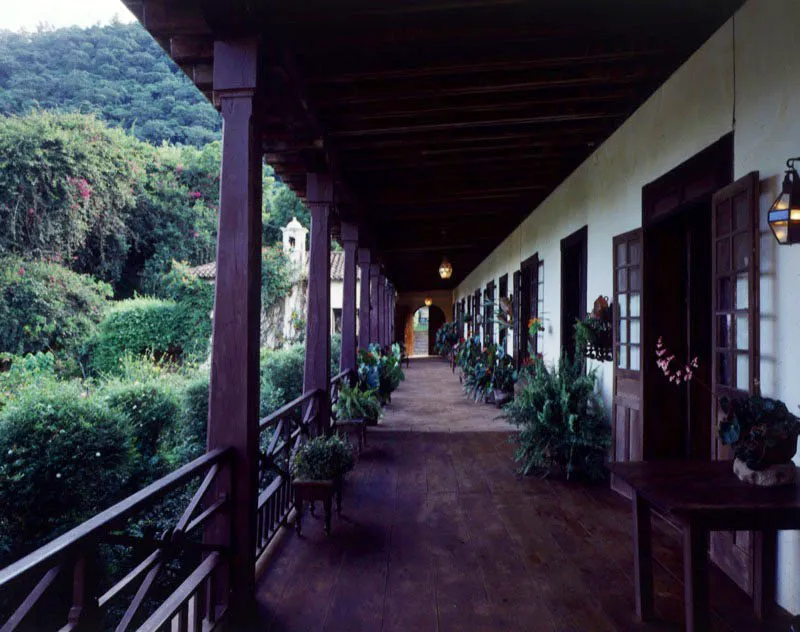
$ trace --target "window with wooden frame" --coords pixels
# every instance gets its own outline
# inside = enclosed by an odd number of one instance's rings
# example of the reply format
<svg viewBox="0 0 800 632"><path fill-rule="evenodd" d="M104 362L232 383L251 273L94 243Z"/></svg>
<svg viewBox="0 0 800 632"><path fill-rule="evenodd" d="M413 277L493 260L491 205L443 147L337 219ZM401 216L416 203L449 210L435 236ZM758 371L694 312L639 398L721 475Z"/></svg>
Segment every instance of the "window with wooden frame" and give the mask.
<svg viewBox="0 0 800 632"><path fill-rule="evenodd" d="M614 264L615 275L614 284L614 292L616 307L614 311L615 355L616 366L620 369L632 371L641 371L641 290L642 274L641 261L642 257L640 237L636 232L627 236L622 236L615 241Z"/></svg>
<svg viewBox="0 0 800 632"><path fill-rule="evenodd" d="M495 282L492 280L487 284L484 292L483 315L484 343L495 343L494 326L494 312L495 306L494 302Z"/></svg>
<svg viewBox="0 0 800 632"><path fill-rule="evenodd" d="M712 378L717 396L751 394L756 390L759 364L758 325L758 257L757 204L758 174L750 174L714 195L712 224L714 285L713 290L714 312L714 352Z"/></svg>

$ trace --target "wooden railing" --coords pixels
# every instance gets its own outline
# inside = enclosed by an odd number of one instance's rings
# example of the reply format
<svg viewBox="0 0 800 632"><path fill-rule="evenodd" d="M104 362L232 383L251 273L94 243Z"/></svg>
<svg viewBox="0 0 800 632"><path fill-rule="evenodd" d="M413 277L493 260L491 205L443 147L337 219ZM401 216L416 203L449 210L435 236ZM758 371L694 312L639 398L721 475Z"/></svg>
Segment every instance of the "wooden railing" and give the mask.
<svg viewBox="0 0 800 632"><path fill-rule="evenodd" d="M311 435L317 422L318 400L323 391L308 391L268 416L260 420L260 441L261 451L259 469L259 495L257 509L257 531L256 552L257 556L262 554L294 508L294 499L291 484L291 464L292 456L305 439Z"/></svg>
<svg viewBox="0 0 800 632"><path fill-rule="evenodd" d="M114 629L118 632L134 629L147 630L169 629L175 624L179 630L212 630L227 606L227 590L214 590L217 585L226 586L231 538L230 529L215 529L215 539L200 530L211 518L229 513L232 449L219 449L204 455L113 506L0 571L0 596L6 607L15 608L0 630L10 632L19 629ZM167 512L160 503L173 503L192 494L176 524L157 535L151 528L130 522L148 510L161 517ZM101 566L113 547L124 546L130 570L117 580L105 578ZM159 604L159 596L168 590L172 593ZM116 563L110 566L121 566L120 559L114 558ZM192 493L192 483L199 483ZM127 602L122 598L133 593ZM229 526L230 519L221 521Z"/></svg>

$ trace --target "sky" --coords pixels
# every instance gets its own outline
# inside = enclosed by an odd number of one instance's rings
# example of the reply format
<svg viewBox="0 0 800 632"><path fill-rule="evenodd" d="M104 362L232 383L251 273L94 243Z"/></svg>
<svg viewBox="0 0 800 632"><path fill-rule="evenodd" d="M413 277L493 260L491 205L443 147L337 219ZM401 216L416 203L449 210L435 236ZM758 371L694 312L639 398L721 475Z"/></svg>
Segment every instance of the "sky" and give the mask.
<svg viewBox="0 0 800 632"><path fill-rule="evenodd" d="M134 18L120 0L79 0L72 2L61 0L0 0L0 28L15 31L22 29L34 32L39 24L48 23L55 27L59 27L75 25L90 26L98 22L107 24L116 14L122 22L131 22Z"/></svg>

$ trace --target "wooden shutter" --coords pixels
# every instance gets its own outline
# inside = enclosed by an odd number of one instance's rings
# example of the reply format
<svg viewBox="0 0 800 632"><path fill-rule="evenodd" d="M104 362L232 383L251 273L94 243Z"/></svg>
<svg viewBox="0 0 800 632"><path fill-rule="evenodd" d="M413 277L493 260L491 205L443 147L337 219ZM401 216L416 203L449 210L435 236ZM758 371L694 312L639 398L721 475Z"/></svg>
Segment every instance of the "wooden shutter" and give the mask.
<svg viewBox="0 0 800 632"><path fill-rule="evenodd" d="M521 333L522 326L521 319L521 299L520 295L521 283L521 271L515 271L513 274L512 294L513 330L513 358L516 366L520 365L522 358L520 353Z"/></svg>
<svg viewBox="0 0 800 632"><path fill-rule="evenodd" d="M613 325L614 357L612 413L612 445L611 462L637 461L643 459L643 429L641 409L642 391L642 351L641 346L642 324L642 265L643 253L642 230L638 229L613 238L613 267L614 271L613 294L614 321ZM612 488L627 496L631 495L628 486L612 477Z"/></svg>
<svg viewBox="0 0 800 632"><path fill-rule="evenodd" d="M759 285L758 172L753 172L717 192L712 201L712 282L713 328L712 389L716 398L745 396L758 391L759 367ZM749 532L714 532L711 536L711 558L748 593L753 594L753 535ZM712 416L712 459L732 459L731 450L717 440L717 427L720 411L716 409Z"/></svg>

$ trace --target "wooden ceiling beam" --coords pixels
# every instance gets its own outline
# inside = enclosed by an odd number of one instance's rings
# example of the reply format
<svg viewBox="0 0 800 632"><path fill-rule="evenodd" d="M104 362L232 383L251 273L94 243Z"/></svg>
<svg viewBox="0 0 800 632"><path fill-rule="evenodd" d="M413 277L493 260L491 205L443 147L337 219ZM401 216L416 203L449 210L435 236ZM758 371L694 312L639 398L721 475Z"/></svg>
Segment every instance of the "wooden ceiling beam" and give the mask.
<svg viewBox="0 0 800 632"><path fill-rule="evenodd" d="M408 149L412 147L422 147L423 151L430 153L446 153L450 151L481 151L484 146L498 144L514 144L518 146L550 146L555 142L584 143L593 139L599 134L607 133L611 128L608 122L585 122L579 125L571 125L564 129L529 129L494 131L490 132L485 131L461 130L439 133L406 134L401 138L389 138L383 139L367 138L363 139L351 138L337 144L337 152L342 155L353 152L370 152L384 154L388 148L395 151Z"/></svg>
<svg viewBox="0 0 800 632"><path fill-rule="evenodd" d="M326 119L335 120L337 125L352 120L367 121L438 115L459 116L470 114L491 112L530 111L536 108L558 106L564 107L610 103L620 104L625 108L637 95L636 89L628 88L607 91L599 90L590 95L584 90L544 96L519 100L513 99L509 100L507 95L485 94L469 100L463 98L450 102L446 94L434 102L421 101L404 104L400 107L381 108L352 106L345 108L327 108L325 112Z"/></svg>
<svg viewBox="0 0 800 632"><path fill-rule="evenodd" d="M522 126L604 120L615 121L622 119L626 116L626 112L609 110L583 113L552 114L539 116L496 118L484 120L458 121L390 126L377 126L352 129L338 129L329 135L334 139L340 138L404 134L409 133L425 133L434 131L464 129L478 129L508 126Z"/></svg>
<svg viewBox="0 0 800 632"><path fill-rule="evenodd" d="M661 77L663 68L609 69L601 73L577 73L573 76L568 76L563 73L553 73L548 77L540 76L536 77L524 76L516 79L496 76L489 80L482 78L462 79L443 84L434 81L427 84L414 83L406 86L395 85L381 89L345 89L317 91L315 95L315 103L323 111L333 103L337 108L352 105L390 103L394 105L415 100L434 100L444 95L451 99L455 97L485 94L515 94L508 99L520 99L526 92L578 87L588 88L631 85L652 82L655 77Z"/></svg>
<svg viewBox="0 0 800 632"><path fill-rule="evenodd" d="M202 11L197 4L183 4L176 2L165 2L161 0L147 0L143 2L142 23L151 34L172 37L178 35L206 35L211 34L211 30L205 20Z"/></svg>
<svg viewBox="0 0 800 632"><path fill-rule="evenodd" d="M554 54L551 43L549 52L546 45L540 45L537 50L531 52L532 58L524 58L519 54L498 60L439 65L427 65L409 68L379 68L371 70L346 73L323 73L318 71L307 78L310 85L348 84L382 82L391 82L404 79L415 79L529 70L552 68L573 68L579 65L618 65L623 62L639 62L649 59L661 59L681 53L681 49L676 47L674 43L663 45L641 39L635 43L623 45L616 41L591 42L580 47L584 52L576 55L574 42L569 42L569 46L559 45L566 51L562 54ZM608 50L611 46L618 50ZM570 48L573 52L568 54Z"/></svg>

